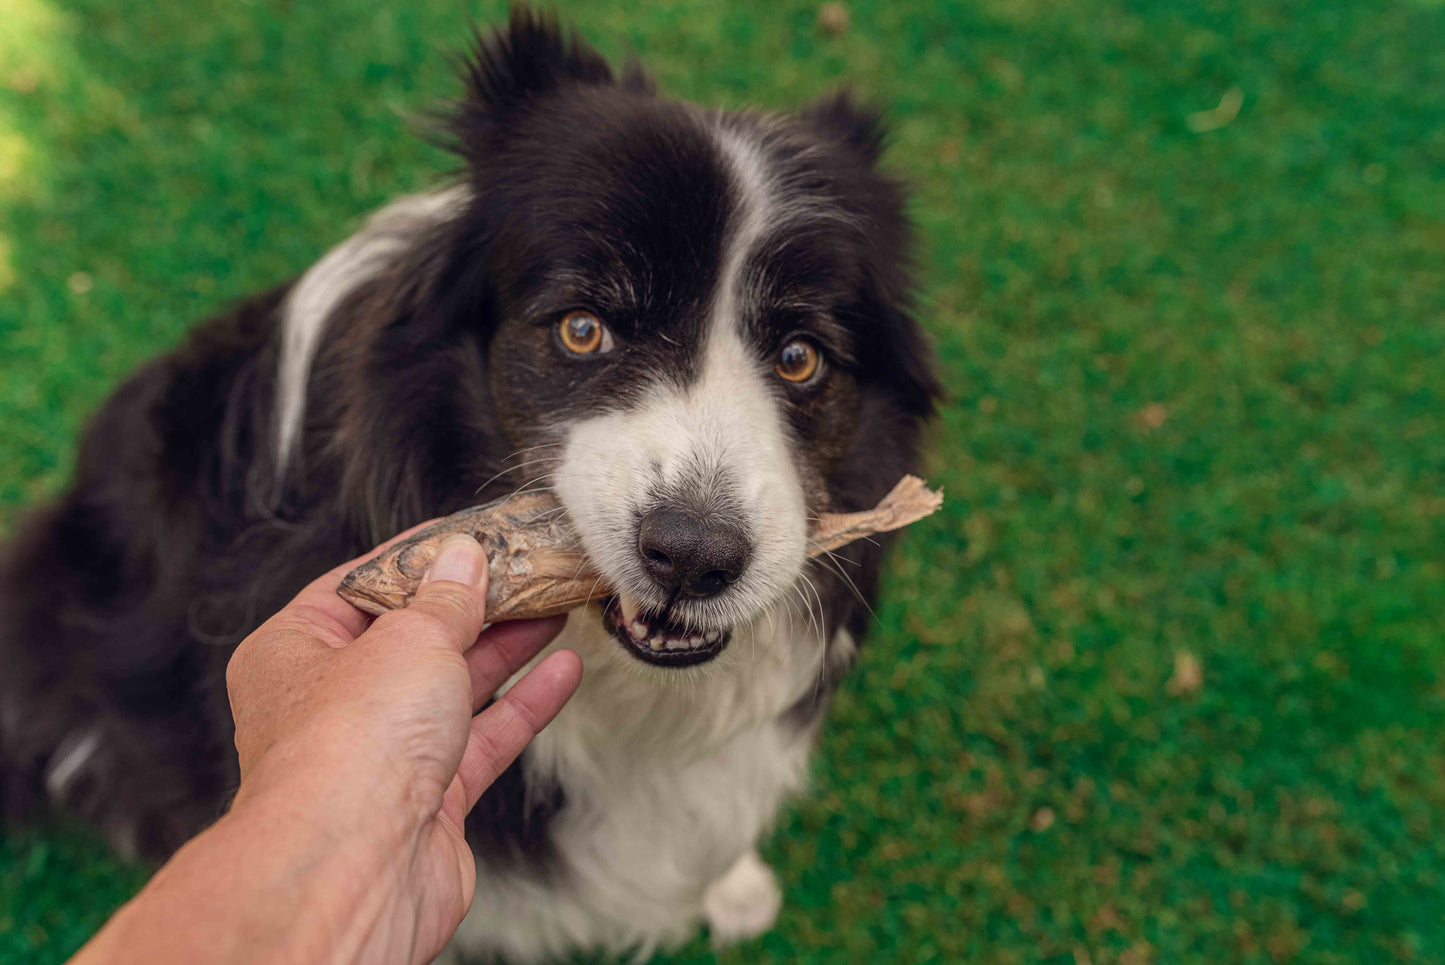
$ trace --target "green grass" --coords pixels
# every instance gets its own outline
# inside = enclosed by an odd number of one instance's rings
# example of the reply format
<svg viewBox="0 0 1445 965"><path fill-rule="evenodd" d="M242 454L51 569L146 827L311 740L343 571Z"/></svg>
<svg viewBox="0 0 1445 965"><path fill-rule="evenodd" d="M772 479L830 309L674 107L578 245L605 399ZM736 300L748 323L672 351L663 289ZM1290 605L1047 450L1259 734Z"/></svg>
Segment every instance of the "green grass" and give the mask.
<svg viewBox="0 0 1445 965"><path fill-rule="evenodd" d="M936 428L930 474L949 494L945 511L906 538L860 668L842 693L818 754L813 795L793 808L765 849L784 877L788 904L774 933L718 958L724 962L1445 962L1445 333L1445 7L1435 2L901 2L858 0L842 37L819 34L812 2L684 0L660 5L586 4L565 9L608 53L638 53L674 93L712 103L787 107L845 80L891 104L896 128L888 163L917 184L925 311L951 395ZM6 0L0 30L0 525L63 486L81 421L124 374L228 299L296 273L385 197L422 186L449 162L410 136L405 116L452 89L443 50L456 49L464 16L453 1L103 3L98 0ZM60 962L141 879L79 830L54 826L0 840L0 961ZM1200 661L1203 686L1178 695L1168 685L1181 654ZM701 941L668 961L710 961Z"/></svg>

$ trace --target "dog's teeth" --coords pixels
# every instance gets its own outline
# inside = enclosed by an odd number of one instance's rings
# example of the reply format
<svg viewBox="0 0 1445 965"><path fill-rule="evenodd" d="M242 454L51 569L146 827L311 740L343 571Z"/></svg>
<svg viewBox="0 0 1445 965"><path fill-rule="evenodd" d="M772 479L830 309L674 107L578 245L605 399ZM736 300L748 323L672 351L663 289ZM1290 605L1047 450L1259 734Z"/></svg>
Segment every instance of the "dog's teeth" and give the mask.
<svg viewBox="0 0 1445 965"><path fill-rule="evenodd" d="M702 645L704 641L703 636L696 634L691 634L686 639L687 646L696 647Z"/></svg>
<svg viewBox="0 0 1445 965"><path fill-rule="evenodd" d="M624 625L630 624L635 626L641 622L637 620L639 607L637 603L625 593L621 593L618 598L618 602L622 617L622 621Z"/></svg>
<svg viewBox="0 0 1445 965"><path fill-rule="evenodd" d="M640 620L633 620L630 626L630 631L633 637L640 640L646 638L648 634L648 627L646 623Z"/></svg>
<svg viewBox="0 0 1445 965"><path fill-rule="evenodd" d="M654 651L659 651L663 649L664 641L662 637L653 637L649 642L650 648Z"/></svg>
<svg viewBox="0 0 1445 965"><path fill-rule="evenodd" d="M719 641L721 637L720 631L714 630L709 630L705 636L706 642L711 643L715 643Z"/></svg>

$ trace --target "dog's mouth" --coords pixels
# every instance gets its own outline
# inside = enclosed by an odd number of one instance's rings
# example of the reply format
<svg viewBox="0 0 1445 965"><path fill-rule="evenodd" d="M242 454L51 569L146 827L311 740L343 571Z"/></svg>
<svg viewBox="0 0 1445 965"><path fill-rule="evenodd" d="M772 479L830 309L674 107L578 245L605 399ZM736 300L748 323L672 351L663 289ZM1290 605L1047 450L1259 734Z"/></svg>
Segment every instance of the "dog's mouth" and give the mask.
<svg viewBox="0 0 1445 965"><path fill-rule="evenodd" d="M732 631L698 629L673 622L661 616L643 613L635 602L622 593L605 598L602 602L604 627L631 655L644 662L659 666L680 667L701 664L718 656L727 647Z"/></svg>

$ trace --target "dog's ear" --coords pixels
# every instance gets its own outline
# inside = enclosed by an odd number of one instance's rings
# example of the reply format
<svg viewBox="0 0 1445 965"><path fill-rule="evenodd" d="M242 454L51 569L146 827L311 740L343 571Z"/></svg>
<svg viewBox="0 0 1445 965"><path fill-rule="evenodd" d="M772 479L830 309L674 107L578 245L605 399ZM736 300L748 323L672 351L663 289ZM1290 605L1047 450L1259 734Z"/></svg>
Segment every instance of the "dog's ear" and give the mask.
<svg viewBox="0 0 1445 965"><path fill-rule="evenodd" d="M462 67L465 94L452 119L460 136L502 126L539 99L566 86L613 86L617 81L613 71L601 54L585 43L569 36L555 19L520 6L513 9L507 24L488 34L478 33ZM631 79L631 71L624 78L624 84Z"/></svg>
<svg viewBox="0 0 1445 965"><path fill-rule="evenodd" d="M827 138L841 143L854 150L870 163L877 162L882 152L887 132L882 109L875 105L861 101L846 87L807 106L800 111L800 116Z"/></svg>
<svg viewBox="0 0 1445 965"><path fill-rule="evenodd" d="M863 311L874 324L865 343L880 378L880 383L904 413L915 419L926 420L934 414L937 403L946 397L939 380L932 350L922 328L915 319L910 297L897 290L897 283L871 277L865 285L861 301Z"/></svg>

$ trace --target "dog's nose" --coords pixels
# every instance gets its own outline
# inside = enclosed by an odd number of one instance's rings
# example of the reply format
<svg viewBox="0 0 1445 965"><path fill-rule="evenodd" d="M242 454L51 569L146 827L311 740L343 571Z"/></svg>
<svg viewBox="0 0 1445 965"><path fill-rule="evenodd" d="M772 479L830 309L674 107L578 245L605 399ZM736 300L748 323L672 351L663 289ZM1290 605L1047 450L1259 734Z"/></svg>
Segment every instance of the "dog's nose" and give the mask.
<svg viewBox="0 0 1445 965"><path fill-rule="evenodd" d="M638 550L643 566L652 578L669 594L679 591L686 597L703 598L716 596L741 577L751 553L750 540L742 529L725 521L704 519L678 506L663 505L648 512L641 521L638 539Z"/></svg>

